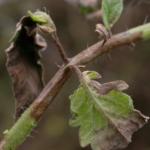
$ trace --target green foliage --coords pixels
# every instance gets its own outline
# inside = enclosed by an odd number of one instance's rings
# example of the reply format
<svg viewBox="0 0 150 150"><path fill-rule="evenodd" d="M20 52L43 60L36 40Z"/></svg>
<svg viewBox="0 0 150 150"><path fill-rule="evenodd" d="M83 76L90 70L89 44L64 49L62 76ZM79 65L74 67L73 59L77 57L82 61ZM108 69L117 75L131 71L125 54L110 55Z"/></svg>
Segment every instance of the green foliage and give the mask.
<svg viewBox="0 0 150 150"><path fill-rule="evenodd" d="M133 103L131 97L124 93L119 91L113 90L111 91L107 94L103 96L99 96L99 100L97 104L99 104L99 107L102 107L106 113L109 113L107 114L113 117L111 118L116 117L128 117L131 112L132 112L133 108Z"/></svg>
<svg viewBox="0 0 150 150"><path fill-rule="evenodd" d="M92 101L90 96L88 92L87 92L83 86L80 86L70 98L71 100L71 109L75 116L70 122L71 125L74 126L80 126L80 139L81 145L82 147L86 146L91 143L94 138L94 132L100 128L104 128L107 124L107 121L102 113L102 115L99 114L99 112L95 106L94 101Z"/></svg>
<svg viewBox="0 0 150 150"><path fill-rule="evenodd" d="M73 112L75 116L69 123L73 126L80 126L80 138L81 146L87 146L88 144L92 144L93 141L95 137L97 131L104 128L107 128L108 124L108 116L113 119L113 118L120 117L126 117L129 115L133 108L132 102L131 98L127 95L121 92L117 91L112 91L106 95L102 96L98 96L92 89L88 90L82 86L80 86L70 98L71 100L71 111Z"/></svg>
<svg viewBox="0 0 150 150"><path fill-rule="evenodd" d="M113 149L115 145L115 144L119 142L117 140L121 141L117 148L121 148L126 146L127 142L124 143L124 139L123 138L127 138L128 143L130 140L130 133L132 136L132 134L135 130L131 131L127 137L126 136L127 132L126 129L131 128L132 124L132 120L136 120L137 119L137 123L139 123L139 121L136 117L142 117L137 113L135 117L135 112L133 105L133 103L131 97L124 93L120 91L113 89L106 94L105 95L101 95L98 91L92 84L96 82L92 82L93 75L94 75L94 79L98 77L98 73L92 72L87 71L83 73L83 77L82 82L78 88L79 89L75 90L74 94L70 96L71 104L71 111L73 115L72 119L70 121L70 125L74 127L80 126L78 127L80 127L79 131L80 143L82 147L84 147L90 144L91 144L93 150L100 150L104 148L104 149L108 150ZM108 147L106 146L104 145L108 145ZM91 77L92 74L92 79Z"/></svg>
<svg viewBox="0 0 150 150"><path fill-rule="evenodd" d="M102 0L102 4L103 20L104 24L107 29L110 30L111 27L116 23L120 16L123 10L123 0Z"/></svg>

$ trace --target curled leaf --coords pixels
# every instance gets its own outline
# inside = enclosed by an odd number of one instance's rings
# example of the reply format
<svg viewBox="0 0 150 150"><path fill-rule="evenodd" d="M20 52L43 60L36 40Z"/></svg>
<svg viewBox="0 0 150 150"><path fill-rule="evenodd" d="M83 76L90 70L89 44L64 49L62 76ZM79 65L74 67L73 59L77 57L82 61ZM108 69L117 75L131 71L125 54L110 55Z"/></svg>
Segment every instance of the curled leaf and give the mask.
<svg viewBox="0 0 150 150"><path fill-rule="evenodd" d="M31 17L29 16L24 16L17 25L17 28L15 33L12 39L12 42L10 46L6 51L7 57L7 63L6 65L12 81L14 93L16 100L16 118L18 118L40 93L43 87L42 72L43 72L42 67L40 63L40 53L39 55L40 50L45 49L47 45L46 44L45 40L38 34L38 26L37 21L33 21Z"/></svg>

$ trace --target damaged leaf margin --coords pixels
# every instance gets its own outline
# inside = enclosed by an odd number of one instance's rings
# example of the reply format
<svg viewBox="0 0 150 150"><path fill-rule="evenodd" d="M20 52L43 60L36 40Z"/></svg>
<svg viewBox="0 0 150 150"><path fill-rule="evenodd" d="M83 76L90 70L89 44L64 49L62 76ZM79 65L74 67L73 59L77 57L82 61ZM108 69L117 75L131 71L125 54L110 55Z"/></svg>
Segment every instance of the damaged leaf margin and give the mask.
<svg viewBox="0 0 150 150"><path fill-rule="evenodd" d="M133 103L131 97L121 91L128 88L128 86L125 82L120 80L118 81L114 81L102 84L92 79L97 79L96 78L96 73L87 71L82 73L83 77L81 84L78 89L74 93L74 94L70 96L71 102L71 109L73 116L70 121L70 125L76 127L80 127L79 131L80 143L82 147L84 147L90 144L93 150L114 150L124 148L131 142L132 134L140 128L146 123L148 122L149 117L144 116L142 113L134 109ZM101 75L97 75L98 79ZM92 74L92 78L91 77Z"/></svg>

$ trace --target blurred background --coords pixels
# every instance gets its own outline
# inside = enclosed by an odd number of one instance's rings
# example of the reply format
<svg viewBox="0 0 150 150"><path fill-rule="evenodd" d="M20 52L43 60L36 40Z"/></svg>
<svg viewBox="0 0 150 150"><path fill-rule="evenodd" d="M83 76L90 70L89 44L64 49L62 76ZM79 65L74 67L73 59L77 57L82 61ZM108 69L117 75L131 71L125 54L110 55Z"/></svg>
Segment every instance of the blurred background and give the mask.
<svg viewBox="0 0 150 150"><path fill-rule="evenodd" d="M77 53L98 41L98 36L95 32L95 21L87 20L85 16L80 13L78 8L77 8L65 1L61 0L27 0L23 1L17 0L0 0L0 67L0 137L2 137L2 132L6 129L10 128L14 122L15 102L12 92L11 85L11 81L6 70L5 65L6 60L5 55L5 49L10 45L9 41L15 29L16 24L22 16L26 14L28 10L34 11L38 9L46 9L53 19L57 27L59 36L70 58ZM145 41L136 44L134 47L130 45L117 49L103 56L99 57L87 66L88 69L98 71L103 77L101 80L102 83L119 79L124 80L131 86L126 92L131 95L134 101L135 107L146 115L150 116L150 41ZM38 127L33 132L33 133L23 145L19 147L19 150L63 150L81 150L78 138L78 129L69 127L68 122L70 117L69 104L70 103L68 97L78 85L75 76L72 76L65 85L53 103L49 108L41 120ZM125 6L122 16L112 30L113 34L123 31L135 26L143 24L150 21L150 0L124 0ZM47 81L54 75L58 68L57 65L61 64L61 60L54 46L48 41L49 44L49 48L42 53L43 58L42 59L46 72L45 77ZM147 124L133 136L133 141L125 150L150 150L150 125ZM88 146L85 150L91 150ZM45 38L49 41L49 36Z"/></svg>

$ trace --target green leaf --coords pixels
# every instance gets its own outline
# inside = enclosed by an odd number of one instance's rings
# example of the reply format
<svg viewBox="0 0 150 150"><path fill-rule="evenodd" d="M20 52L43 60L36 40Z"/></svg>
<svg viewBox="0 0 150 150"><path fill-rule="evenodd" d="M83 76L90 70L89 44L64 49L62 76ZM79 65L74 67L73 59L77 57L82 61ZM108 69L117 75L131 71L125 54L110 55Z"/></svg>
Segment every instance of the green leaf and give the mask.
<svg viewBox="0 0 150 150"><path fill-rule="evenodd" d="M120 16L123 10L123 0L102 0L102 4L103 20L104 24L107 29L110 30L112 26L116 23Z"/></svg>
<svg viewBox="0 0 150 150"><path fill-rule="evenodd" d="M87 71L83 73L83 78L82 82L77 90L75 90L74 94L70 96L71 104L72 119L70 121L70 125L75 127L79 127L79 133L80 143L82 147L84 147L90 144L93 150L113 150L123 148L125 148L131 140L131 137L134 132L141 127L147 122L148 118L143 115L138 111L134 109L133 103L131 97L124 93L116 89L111 89L107 94L103 95L99 93L99 88L97 91L95 84L96 83L91 80L91 76L88 77L87 74L92 72ZM117 82L110 82L110 84L115 83L121 84ZM98 85L103 87L103 83L101 86L100 82ZM107 82L107 87L109 84ZM116 86L112 86L113 88Z"/></svg>
<svg viewBox="0 0 150 150"><path fill-rule="evenodd" d="M70 120L70 125L75 126L81 126L80 131L80 138L81 146L83 146L83 147L91 143L92 139L94 138L95 130L99 128L100 126L101 128L105 127L107 122L103 115L100 116L99 113L94 105L93 101L91 101L91 99L87 92L84 88L85 87L80 86L75 92L74 94L70 96L71 102L71 109L74 114L75 112L75 118L72 118L72 120Z"/></svg>
<svg viewBox="0 0 150 150"><path fill-rule="evenodd" d="M107 94L103 96L99 96L100 101L98 101L99 106L102 107L103 107L104 111L110 115L117 117L128 117L128 115L132 112L133 108L133 103L131 97L124 93L119 91L111 90L113 91L111 91Z"/></svg>

